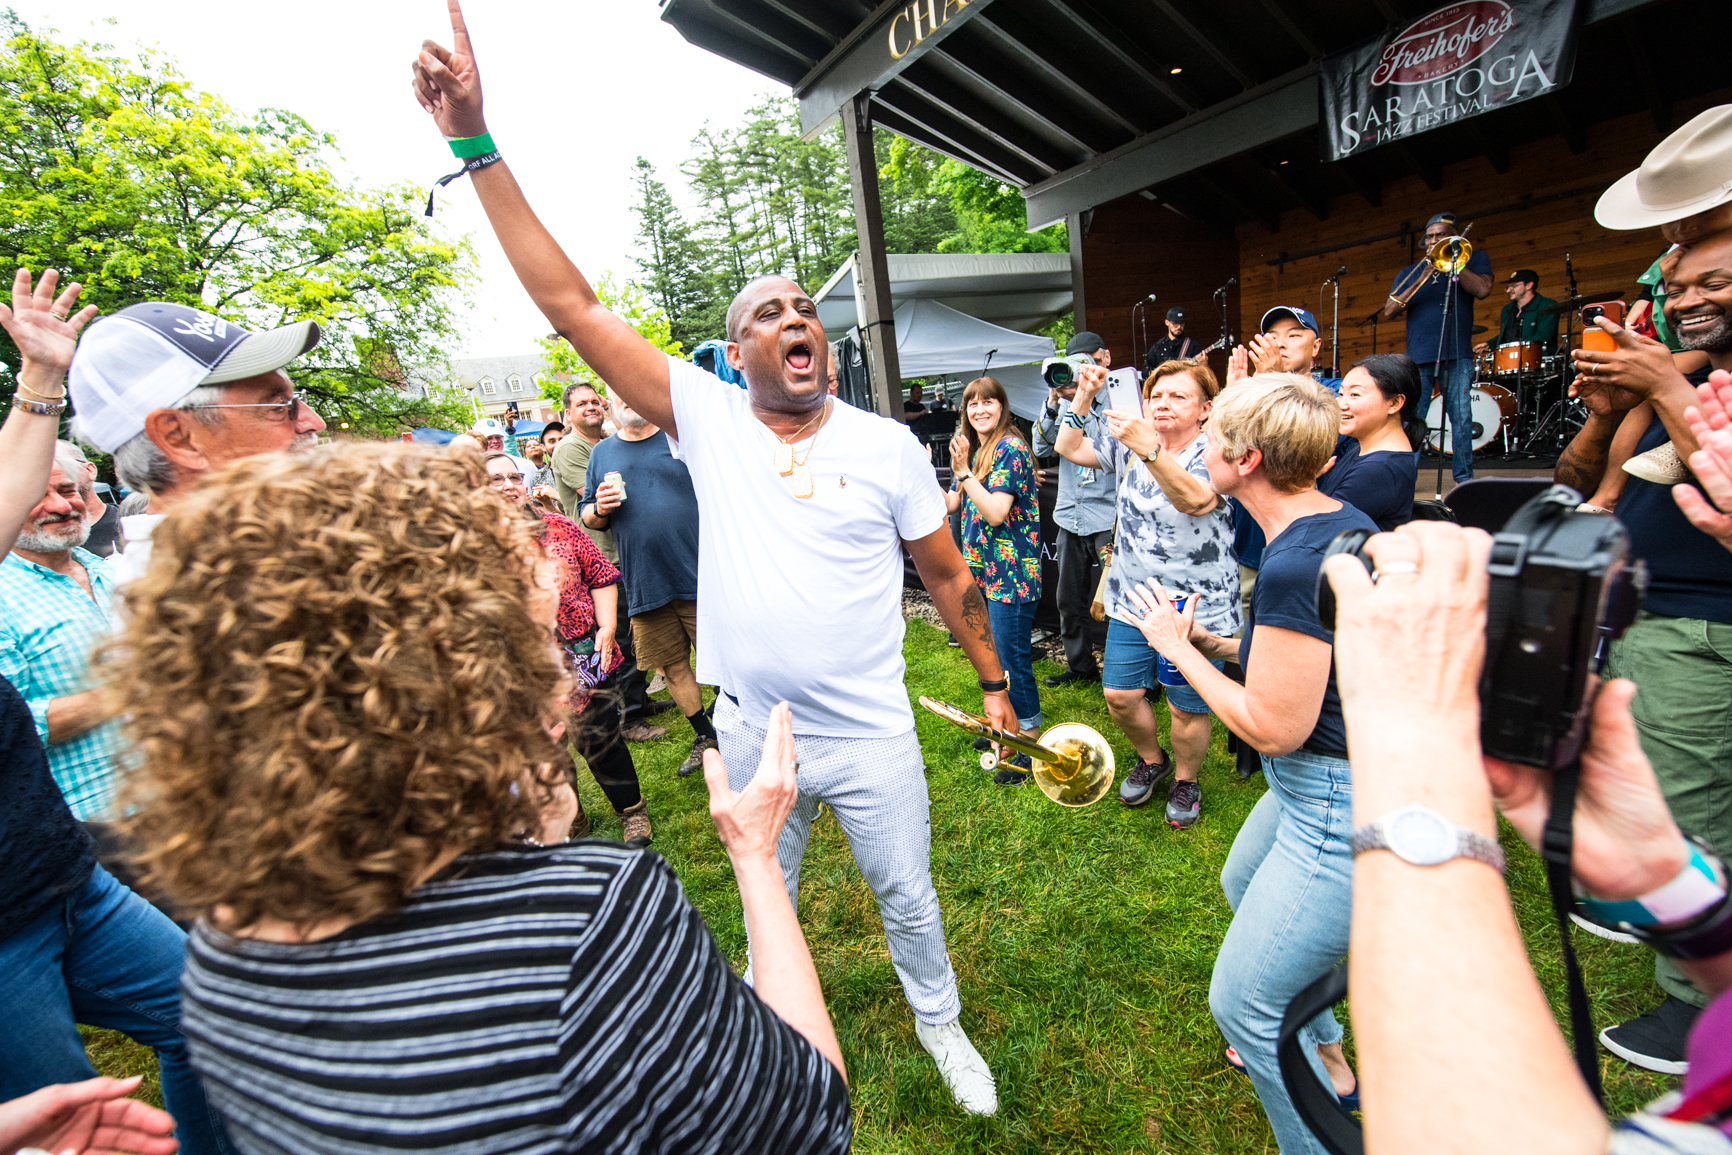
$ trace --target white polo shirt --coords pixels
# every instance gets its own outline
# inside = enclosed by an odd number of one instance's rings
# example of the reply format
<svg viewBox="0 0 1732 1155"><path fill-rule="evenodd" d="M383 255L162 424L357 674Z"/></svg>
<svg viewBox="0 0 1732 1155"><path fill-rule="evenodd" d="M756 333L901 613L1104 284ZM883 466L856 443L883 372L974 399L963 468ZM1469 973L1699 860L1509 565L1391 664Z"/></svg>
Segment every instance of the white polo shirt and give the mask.
<svg viewBox="0 0 1732 1155"><path fill-rule="evenodd" d="M700 508L697 677L736 696L746 722L761 729L775 703L789 701L796 734L843 737L894 737L912 729L913 719L904 683L901 541L923 538L946 525L946 505L926 448L901 424L832 400L832 414L816 435L794 445L794 455L814 474L812 497L795 498L792 478L776 472L777 438L752 415L748 393L689 363L669 358L669 378L681 457L688 466Z"/></svg>

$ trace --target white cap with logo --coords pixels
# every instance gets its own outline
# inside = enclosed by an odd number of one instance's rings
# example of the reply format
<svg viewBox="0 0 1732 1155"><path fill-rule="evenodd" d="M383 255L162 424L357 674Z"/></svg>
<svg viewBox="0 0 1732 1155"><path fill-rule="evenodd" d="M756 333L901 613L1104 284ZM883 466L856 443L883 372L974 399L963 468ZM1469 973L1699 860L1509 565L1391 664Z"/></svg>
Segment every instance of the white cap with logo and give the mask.
<svg viewBox="0 0 1732 1155"><path fill-rule="evenodd" d="M112 452L143 431L145 416L153 410L174 406L199 386L232 382L282 368L318 344L321 330L315 321L302 321L257 334L195 308L164 302L144 302L98 319L84 330L71 364L68 385L83 436L105 452Z"/></svg>

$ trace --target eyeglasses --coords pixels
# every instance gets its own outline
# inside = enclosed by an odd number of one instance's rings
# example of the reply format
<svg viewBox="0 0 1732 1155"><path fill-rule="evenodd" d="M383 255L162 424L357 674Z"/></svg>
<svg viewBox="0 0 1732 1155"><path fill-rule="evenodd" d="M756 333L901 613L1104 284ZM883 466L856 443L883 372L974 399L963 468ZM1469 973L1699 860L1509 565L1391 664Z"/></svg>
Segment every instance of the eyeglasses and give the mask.
<svg viewBox="0 0 1732 1155"><path fill-rule="evenodd" d="M519 485L523 483L523 474L515 472L503 474L493 474L489 475L488 485L494 488L504 488L511 485Z"/></svg>
<svg viewBox="0 0 1732 1155"><path fill-rule="evenodd" d="M200 404L183 407L189 409L252 409L265 411L260 415L266 420L281 423L293 422L296 418L300 407L307 405L305 389L292 392L287 400L267 403L232 404Z"/></svg>

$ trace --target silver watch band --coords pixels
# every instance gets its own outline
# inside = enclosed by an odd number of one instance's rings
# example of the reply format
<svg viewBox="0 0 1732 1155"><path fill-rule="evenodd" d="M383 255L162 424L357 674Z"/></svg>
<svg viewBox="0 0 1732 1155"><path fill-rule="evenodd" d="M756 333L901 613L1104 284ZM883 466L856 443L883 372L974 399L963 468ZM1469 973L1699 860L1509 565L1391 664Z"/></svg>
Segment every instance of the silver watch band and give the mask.
<svg viewBox="0 0 1732 1155"><path fill-rule="evenodd" d="M1438 865L1457 857L1464 857L1484 863L1501 873L1505 871L1506 861L1502 848L1495 840L1451 822L1428 807L1414 805L1402 808L1354 831L1350 843L1354 856L1375 849L1388 849L1406 861L1419 865ZM1422 816L1452 841L1442 848L1436 845L1417 847L1396 844L1389 837L1390 825L1406 816Z"/></svg>

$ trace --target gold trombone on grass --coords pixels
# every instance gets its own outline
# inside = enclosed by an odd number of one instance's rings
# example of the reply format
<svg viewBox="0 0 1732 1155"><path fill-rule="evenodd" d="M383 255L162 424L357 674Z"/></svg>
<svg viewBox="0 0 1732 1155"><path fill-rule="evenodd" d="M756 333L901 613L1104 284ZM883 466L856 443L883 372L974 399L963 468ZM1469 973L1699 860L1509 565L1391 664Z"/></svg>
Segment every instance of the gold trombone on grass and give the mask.
<svg viewBox="0 0 1732 1155"><path fill-rule="evenodd" d="M1097 801L1109 791L1114 779L1114 756L1110 745L1097 731L1079 722L1065 723L1051 727L1037 740L995 728L987 719L923 695L918 700L923 707L963 729L1031 757L1035 783L1053 801L1069 807L1084 807ZM990 752L982 757L983 768L992 769L997 760Z"/></svg>

